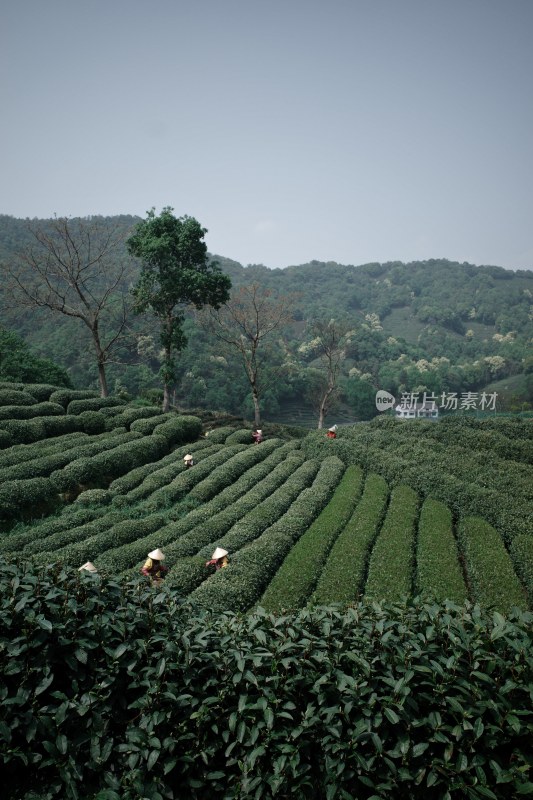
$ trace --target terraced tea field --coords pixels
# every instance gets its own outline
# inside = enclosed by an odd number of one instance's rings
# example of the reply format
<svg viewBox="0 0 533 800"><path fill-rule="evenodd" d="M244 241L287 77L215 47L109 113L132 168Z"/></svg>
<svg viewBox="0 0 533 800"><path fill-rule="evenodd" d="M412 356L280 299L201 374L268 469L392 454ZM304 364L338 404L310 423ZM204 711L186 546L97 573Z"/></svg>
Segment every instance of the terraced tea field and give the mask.
<svg viewBox="0 0 533 800"><path fill-rule="evenodd" d="M200 419L141 408L49 387L5 386L0 388L0 497L5 530L0 540L0 553L8 558L30 558L41 564L61 563L74 570L87 561L93 561L101 573L126 577L137 574L147 553L158 546L164 550L170 571L166 583L197 603L212 609L249 610L259 605L273 611L298 608L308 604L352 603L362 596L391 602L420 593L461 603L467 598L500 611L527 606L532 594L533 557L530 496L533 474L530 460L531 440L509 426L464 429L461 443L492 456L495 483L491 484L481 464L476 480L465 483L455 463L428 482L416 478L416 466L423 478L433 467L416 460L422 435L433 454L451 450L458 445L441 441L447 426L421 426L415 439L408 423L388 433L383 426L359 425L341 430L338 440L328 443L320 432L310 433L304 440L269 437L260 445L251 444L250 429L220 428L203 437ZM400 466L394 471L391 459L381 465L372 453L385 437L398 439L394 457ZM204 564L218 545L230 552L230 566L216 572ZM505 482L516 473L520 478L508 517L498 495L514 491ZM194 457L195 467L186 470L182 458L189 451ZM479 493L486 506L473 504Z"/></svg>

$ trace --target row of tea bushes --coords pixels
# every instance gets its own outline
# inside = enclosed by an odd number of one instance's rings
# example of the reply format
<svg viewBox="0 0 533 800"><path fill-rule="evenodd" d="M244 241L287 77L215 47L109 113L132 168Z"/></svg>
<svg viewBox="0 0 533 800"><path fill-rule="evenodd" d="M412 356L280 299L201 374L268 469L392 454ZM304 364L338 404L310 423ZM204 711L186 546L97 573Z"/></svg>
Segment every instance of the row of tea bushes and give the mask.
<svg viewBox="0 0 533 800"><path fill-rule="evenodd" d="M220 570L190 594L192 601L213 609L245 610L256 603L293 545L307 529L327 503L340 480L345 469L344 464L335 456L323 460L313 483L310 487L302 491L283 516L268 528L255 540L234 555L230 568Z"/></svg>
<svg viewBox="0 0 533 800"><path fill-rule="evenodd" d="M50 475L54 472L81 458L91 458L116 446L140 437L140 434L135 434L124 433L124 434L89 437L84 434L75 434L73 441L60 437L59 443L52 440L44 440L47 444L46 453L41 456L42 448L38 448L34 445L19 446L12 455L16 462L8 466L0 467L0 482ZM18 454L16 451L21 447L25 447L25 452L20 454L22 458L17 458ZM36 453L34 457L30 457L32 453Z"/></svg>
<svg viewBox="0 0 533 800"><path fill-rule="evenodd" d="M0 451L0 471L15 465L20 465L26 462L59 452L64 448L69 448L88 441L88 434L78 431L76 431L30 444L24 444L13 446L5 450ZM95 436L90 440L94 441L98 438Z"/></svg>
<svg viewBox="0 0 533 800"><path fill-rule="evenodd" d="M176 518L158 532L158 546L165 547L167 562L173 567L169 579L179 570L180 563L173 563L177 555L174 549L180 547L182 542L189 542L187 553L196 552L202 541L209 541L214 529L220 534L228 530L234 521L239 518L250 501L257 503L260 499L273 491L295 468L295 464L301 463L301 456L292 454L293 443L279 448L261 462L250 468L236 480L211 500L192 510L183 518ZM151 540L140 538L128 547L113 548L104 554L100 563L103 568L110 568L120 572L132 567L151 549ZM181 551L180 558L185 554Z"/></svg>
<svg viewBox="0 0 533 800"><path fill-rule="evenodd" d="M42 402L29 405L10 405L0 406L0 421L5 422L19 420L29 420L40 417L62 415L64 414L64 409L59 405L46 401ZM9 427L2 426L8 431Z"/></svg>
<svg viewBox="0 0 533 800"><path fill-rule="evenodd" d="M338 602L345 605L354 601L362 591L370 553L383 519L389 495L388 486L382 477L371 472L366 477L363 494L352 516L336 540L321 572L312 598L314 603L323 604Z"/></svg>
<svg viewBox="0 0 533 800"><path fill-rule="evenodd" d="M276 612L282 609L290 609L303 607L315 586L329 552L336 539L352 515L361 495L363 479L362 471L359 467L349 466L328 504L290 551L261 598L260 605L268 611Z"/></svg>
<svg viewBox="0 0 533 800"><path fill-rule="evenodd" d="M252 486L246 494L208 520L199 524L168 546L166 551L168 558L177 559L196 554L209 559L215 546L220 546L233 553L255 539L270 525L280 518L287 510L290 505L312 481L318 469L316 462L302 462L291 457L279 464L256 485ZM179 572L179 560L176 566Z"/></svg>
<svg viewBox="0 0 533 800"><path fill-rule="evenodd" d="M488 608L495 607L504 612L509 611L513 606L526 607L525 592L513 568L511 559L497 531L483 519L475 517L467 517L460 521L459 538L465 558L467 572L475 601Z"/></svg>
<svg viewBox="0 0 533 800"><path fill-rule="evenodd" d="M78 415L37 416L33 419L23 420L12 419L0 421L0 447L9 448L14 445L36 443L49 438L75 432L83 432L90 435L103 433L106 429L105 419L100 412L89 411Z"/></svg>
<svg viewBox="0 0 533 800"><path fill-rule="evenodd" d="M85 485L103 480L107 482L114 478L126 473L131 469L148 461L156 460L168 453L170 444L167 439L162 436L157 435L146 437L134 432L130 432L123 435L129 438L122 443L108 448L101 452L94 455L82 456L66 465L62 469L53 471L50 476L50 480L58 493L72 490L81 485Z"/></svg>
<svg viewBox="0 0 533 800"><path fill-rule="evenodd" d="M110 485L113 505L121 506L126 505L135 505L146 500L158 490L164 488L184 472L183 454L175 449L169 456L155 463L141 467L140 480L138 480L139 473L133 471L118 479L124 481L120 484L115 480ZM189 476L188 480L204 478L212 467L213 463L221 463L222 456L213 460L212 458L220 454L223 449L221 445L210 445L194 452L195 463L194 476ZM130 474L134 474L134 480L130 481ZM192 446L188 448L188 452L193 450Z"/></svg>
<svg viewBox="0 0 533 800"><path fill-rule="evenodd" d="M87 411L97 411L117 407L126 406L127 401L121 398L110 396L108 397L97 397L81 399L71 399L66 408L67 413L77 415Z"/></svg>
<svg viewBox="0 0 533 800"><path fill-rule="evenodd" d="M4 407L29 406L37 404L38 400L31 394L23 390L14 389L0 388L0 411L3 411Z"/></svg>
<svg viewBox="0 0 533 800"><path fill-rule="evenodd" d="M51 398L53 394L59 391L64 391L71 392L76 390L60 389L56 385L44 384L35 384L3 381L0 384L0 392L11 391L23 392L29 395L37 402L52 400L52 402L61 402L55 397ZM97 396L97 392L89 392L90 396Z"/></svg>
<svg viewBox="0 0 533 800"><path fill-rule="evenodd" d="M424 433L441 424L421 421L402 422L388 418L380 418L380 425L358 425L340 430L336 440L326 441L323 436L313 432L307 436L302 445L309 457L323 457L327 454L336 453L348 464L360 464L365 470L381 473L390 486L407 483L423 498L432 497L450 508L455 519L467 515L483 516L497 529L508 546L515 535L531 532L528 510L531 502L531 487L533 483L533 466L500 458L493 454L489 460L485 452L463 447L458 441L454 444L424 439Z"/></svg>
<svg viewBox="0 0 533 800"><path fill-rule="evenodd" d="M410 487L399 485L392 490L389 506L382 526L371 553L365 590L365 596L393 602L411 594L414 568L414 539L418 515L419 497Z"/></svg>
<svg viewBox="0 0 533 800"><path fill-rule="evenodd" d="M424 502L421 509L418 527L417 552L417 568L416 572L417 592L423 595L432 595L438 602L447 599L460 604L467 599L468 595L459 560L458 549L453 530L452 516L450 510L440 502L428 498Z"/></svg>
<svg viewBox="0 0 533 800"><path fill-rule="evenodd" d="M183 458L186 453L191 453L197 462L213 444L204 439L175 449L168 455L157 461L148 463L135 468L125 475L119 477L112 481L108 489L108 493L111 499L115 497L126 495L130 492L138 487L150 476L171 465L176 467L180 463L183 467Z"/></svg>
<svg viewBox="0 0 533 800"><path fill-rule="evenodd" d="M476 607L414 601L407 605L356 604L345 611L325 607L277 617L258 610L254 615L206 614L184 605L168 586L157 592L141 580L128 584L54 568L36 571L31 565L0 562L0 651L4 656L0 678L0 749L3 755L2 787L4 800L139 800L159 800L292 797L304 800L347 798L391 800L459 800L508 800L531 795L530 765L533 728L530 687L533 682L532 613L486 614Z"/></svg>
<svg viewBox="0 0 533 800"><path fill-rule="evenodd" d="M174 478L163 483L157 488L151 490L149 497L144 496L144 503L147 508L155 510L162 508L167 508L190 492L193 487L200 481L209 477L213 469L224 464L236 455L250 449L247 445L234 445L232 446L214 446L213 451L209 450L204 451L193 468L180 471ZM145 492L147 486L151 487L156 481L156 473L145 480L141 486L126 495L126 499L131 502L133 497L136 503Z"/></svg>
<svg viewBox="0 0 533 800"><path fill-rule="evenodd" d="M60 493L75 490L81 485L104 481L108 482L139 465L159 459L168 453L171 447L196 437L201 429L201 422L197 417L175 417L159 427L155 436L145 436L135 431L120 433L118 428L110 434L106 445L99 439L94 445L88 439L86 452L83 445L72 449L68 462L59 468L54 458L38 462L38 469L43 476L6 480L0 487L0 506L4 518L9 518L24 510L53 499ZM29 474L22 464L18 469L23 474Z"/></svg>
<svg viewBox="0 0 533 800"><path fill-rule="evenodd" d="M96 535L105 534L111 530L113 526L124 521L129 521L133 530L139 519L153 515L155 510L166 511L164 507L160 506L156 509L152 508L150 504L145 503L133 508L129 506L120 507L112 506L108 507L102 506L93 513L89 514L89 518L77 527L72 525L72 515L66 514L66 524L46 524L37 529L40 535L29 539L25 544L24 551L26 555L42 553L45 560L53 556L60 558L69 552L66 548L71 545L76 545ZM189 485L201 481L202 477L199 471L191 475L192 470L186 470L180 463L180 474ZM184 499L186 492L182 492L181 497L174 497L174 504ZM5 543L11 553L13 536ZM106 548L114 546L111 536ZM19 542L24 534L19 534L18 538ZM26 534L31 536L31 527ZM210 459L212 464L217 463ZM215 454L220 456L220 452Z"/></svg>

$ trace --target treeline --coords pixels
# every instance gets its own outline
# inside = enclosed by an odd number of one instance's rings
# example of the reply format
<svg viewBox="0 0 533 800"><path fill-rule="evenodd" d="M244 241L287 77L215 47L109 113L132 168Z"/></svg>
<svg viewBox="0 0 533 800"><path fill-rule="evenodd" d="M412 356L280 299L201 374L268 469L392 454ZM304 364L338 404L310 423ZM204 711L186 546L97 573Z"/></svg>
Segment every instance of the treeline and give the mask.
<svg viewBox="0 0 533 800"><path fill-rule="evenodd" d="M293 405L313 411L313 385L319 365L308 321L321 317L345 321L350 333L345 342L338 386L338 402L355 418L367 419L375 414L374 393L380 387L398 396L402 391L455 392L476 391L503 377L521 375L523 380L512 410L527 409L533 402L533 359L529 351L532 332L533 273L433 259L424 262L351 265L317 261L284 269L269 269L262 265L243 266L227 257L215 256L225 274L230 277L234 289L255 283L282 296L295 295L291 320L281 328L262 353L263 373L262 410L272 417ZM6 267L28 243L27 221L0 216L0 263L4 266L0 290L5 337L15 332L31 349L31 355L53 362L64 377L60 380L39 372L39 379L24 372L24 380L40 380L65 385L65 379L80 388L97 388L98 372L84 331L71 320L35 310L29 313L10 307L4 295ZM236 354L200 327L193 312L185 311L184 331L189 342L177 360L177 380L173 401L181 406L218 409L249 416L252 410L249 381ZM160 384L161 353L151 318L130 319L131 338L120 346L108 367L110 391L157 398ZM0 379L22 381L21 359L1 359ZM100 225L115 225L127 236L140 221L134 217L97 218ZM121 258L127 259L125 247Z"/></svg>

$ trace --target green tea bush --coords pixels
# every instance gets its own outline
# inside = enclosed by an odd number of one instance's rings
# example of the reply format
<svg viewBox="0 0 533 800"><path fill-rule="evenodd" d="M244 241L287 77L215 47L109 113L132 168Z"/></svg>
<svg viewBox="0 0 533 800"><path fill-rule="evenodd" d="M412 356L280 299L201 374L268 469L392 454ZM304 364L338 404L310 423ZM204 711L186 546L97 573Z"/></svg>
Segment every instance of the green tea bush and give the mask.
<svg viewBox="0 0 533 800"><path fill-rule="evenodd" d="M64 414L64 409L59 405L55 403L45 401L38 403L36 402L31 405L12 405L0 407L0 420L3 422L9 420L29 420L40 417L44 417Z"/></svg>
<svg viewBox="0 0 533 800"><path fill-rule="evenodd" d="M532 613L486 614L477 607L413 602L407 605L357 604L343 612L333 608L308 609L277 617L260 610L252 615L233 615L219 608L211 615L183 604L170 587L155 590L141 578L125 585L109 578L51 566L37 572L31 565L0 562L0 749L4 766L2 784L4 800L140 800L182 800L297 798L303 800L347 798L391 800L460 800L511 800L531 794L530 768L533 721L530 687L533 682Z"/></svg>
<svg viewBox="0 0 533 800"><path fill-rule="evenodd" d="M44 540L48 537L57 533L72 530L100 516L102 509L88 508L69 506L58 516L33 520L31 525L20 523L0 537L0 552L7 554L18 553L25 547Z"/></svg>
<svg viewBox="0 0 533 800"><path fill-rule="evenodd" d="M29 444L21 444L11 447L0 454L0 469L4 469L37 458L52 454L67 447L87 442L88 438L86 434L79 432L75 432L44 440Z"/></svg>
<svg viewBox="0 0 533 800"><path fill-rule="evenodd" d="M78 415L83 431L91 435L94 435L104 433L105 429L105 419L101 413L97 411L85 411Z"/></svg>
<svg viewBox="0 0 533 800"><path fill-rule="evenodd" d="M6 430L0 428L0 449L9 448L14 444L12 435Z"/></svg>
<svg viewBox="0 0 533 800"><path fill-rule="evenodd" d="M176 418L175 414L171 412L163 414L159 409L151 407L151 409L145 409L152 411L152 415L146 417L133 420L130 424L131 429L140 432L144 435L151 435L158 426L171 420Z"/></svg>
<svg viewBox="0 0 533 800"><path fill-rule="evenodd" d="M465 517L459 525L459 541L464 554L466 568L474 600L484 607L493 608L503 613L508 612L513 606L526 607L525 592L514 570L510 556L496 530L484 520L476 517Z"/></svg>
<svg viewBox="0 0 533 800"><path fill-rule="evenodd" d="M343 427L336 440L327 440L318 432L309 433L301 445L307 454L319 457L333 453L342 458L346 464L361 464L366 470L381 473L390 485L407 484L424 498L429 496L447 505L455 517L463 515L481 515L495 526L508 545L518 533L528 533L530 525L526 514L531 502L531 486L533 482L533 470L531 465L498 456L494 451L484 449L485 421L478 423L463 416L453 423L441 420L437 424L416 419L407 423L383 416L369 423ZM521 421L515 427L521 430L516 439L524 439L524 450L507 451L526 462L533 438L533 427L529 422ZM468 438L468 446L463 446L461 435L462 430ZM506 426L497 427L500 434L507 436ZM475 432L480 431L480 438L476 446Z"/></svg>
<svg viewBox="0 0 533 800"><path fill-rule="evenodd" d="M166 439L158 435L147 437L135 432L122 434L126 441L89 458L83 457L71 462L64 468L51 473L50 480L60 493L74 488L79 485L87 484L97 480L109 481L113 478L128 472L131 468L158 458L168 453L169 445Z"/></svg>
<svg viewBox="0 0 533 800"><path fill-rule="evenodd" d="M106 397L88 397L84 399L71 399L68 404L66 409L68 414L80 414L85 411L100 411L107 408L122 406L126 405L127 401L121 398L113 396Z"/></svg>
<svg viewBox="0 0 533 800"><path fill-rule="evenodd" d="M18 407L35 405L38 402L30 392L11 389L0 389L0 410L3 411L3 407ZM1 418L10 418L4 416Z"/></svg>
<svg viewBox="0 0 533 800"><path fill-rule="evenodd" d="M88 458L107 451L112 447L125 442L124 435L88 438L85 434L81 434L82 439L76 436L72 439L61 438L61 442L55 444L51 439L40 443L42 447L35 445L21 445L18 449L25 448L25 453L19 453L18 463L0 468L0 481L52 475L50 473L63 468L72 462L81 458ZM36 456L31 458L32 452ZM44 455L39 454L44 451Z"/></svg>
<svg viewBox="0 0 533 800"><path fill-rule="evenodd" d="M0 514L3 519L10 518L16 515L23 509L30 509L41 503L45 502L55 496L56 491L53 485L49 479L44 477L37 477L24 480L15 480L5 481L0 487Z"/></svg>
<svg viewBox="0 0 533 800"><path fill-rule="evenodd" d="M511 545L510 553L515 571L520 578L528 593L530 606L533 606L533 536L529 535L521 534L514 539Z"/></svg>
<svg viewBox="0 0 533 800"><path fill-rule="evenodd" d="M51 395L58 390L59 387L48 384L25 384L23 389L39 402L50 400ZM51 402L58 402L56 399Z"/></svg>
<svg viewBox="0 0 533 800"><path fill-rule="evenodd" d="M48 563L53 560L61 561L63 554L71 552L70 548L84 542L95 536L102 534L108 535L110 530L119 523L137 521L129 509L104 508L99 509L97 514L87 515L86 519L80 516L80 522L76 525L73 519L71 527L58 527L47 535L42 530L41 535L26 543L23 549L24 556L33 558L40 563ZM113 544L110 540L108 546Z"/></svg>
<svg viewBox="0 0 533 800"><path fill-rule="evenodd" d="M117 421L120 425L124 425L127 429L135 422L142 420L156 420L161 416L163 416L161 409L150 406L141 406L140 408L127 406L129 407L126 408L117 415ZM153 434L153 429L149 432ZM141 433L145 433L143 430Z"/></svg>
<svg viewBox="0 0 533 800"><path fill-rule="evenodd" d="M393 489L384 522L371 553L365 590L366 597L393 602L411 594L414 565L414 537L418 511L419 497L410 487L400 485Z"/></svg>
<svg viewBox="0 0 533 800"><path fill-rule="evenodd" d="M215 569L214 565L206 565L206 558L199 556L182 557L177 565L172 567L169 572L165 582L167 586L178 593L182 596L186 596L190 593L208 577L214 573Z"/></svg>
<svg viewBox="0 0 533 800"><path fill-rule="evenodd" d="M235 428L231 426L224 426L219 428L206 432L205 437L212 443L222 443L226 442L228 436L232 435L235 431ZM248 440L244 443L251 443L251 434Z"/></svg>
<svg viewBox="0 0 533 800"><path fill-rule="evenodd" d="M147 477L167 467L172 465L175 469L173 477L178 473L180 467L183 468L183 457L189 451L196 459L201 450L205 450L209 447L209 443L203 440L185 446L179 447L159 460L142 465L132 470L127 474L116 479L110 484L109 489L110 493L115 497L126 494L141 485Z"/></svg>
<svg viewBox="0 0 533 800"><path fill-rule="evenodd" d="M50 400L63 406L66 410L70 402L76 400L95 399L99 398L99 392L92 390L81 390L59 389L50 395Z"/></svg>
<svg viewBox="0 0 533 800"><path fill-rule="evenodd" d="M362 591L368 564L369 555L384 516L389 494L388 486L382 477L371 472L366 478L362 497L349 521L335 542L319 577L312 599L314 603L323 604L340 603L344 605L354 602Z"/></svg>
<svg viewBox="0 0 533 800"><path fill-rule="evenodd" d="M261 598L260 605L268 611L303 607L307 601L317 582L329 552L337 537L348 522L360 498L363 476L360 467L350 466L346 471L333 496L328 504L290 551Z"/></svg>
<svg viewBox="0 0 533 800"><path fill-rule="evenodd" d="M343 464L338 458L330 457L322 462L312 486L302 491L285 513L256 539L233 556L229 567L220 570L211 578L199 586L190 596L193 601L210 609L225 608L237 610L245 610L255 604L261 595L293 545L312 523L329 500L345 469Z"/></svg>
<svg viewBox="0 0 533 800"><path fill-rule="evenodd" d="M452 516L450 510L440 502L427 498L422 506L419 521L416 560L417 564L416 575L417 593L428 594L440 601L447 599L457 603L464 603L468 596L459 560L458 551L453 531Z"/></svg>
<svg viewBox="0 0 533 800"><path fill-rule="evenodd" d="M171 445L178 445L193 442L200 436L202 429L202 422L197 416L183 415L166 421L162 425L157 427L157 435L165 437Z"/></svg>
<svg viewBox="0 0 533 800"><path fill-rule="evenodd" d="M234 444L238 443L247 444L254 444L252 437L252 431L249 429L239 429L233 431L225 440L227 444Z"/></svg>
<svg viewBox="0 0 533 800"><path fill-rule="evenodd" d="M112 496L109 491L102 489L90 489L82 492L78 495L74 501L75 504L81 505L94 506L92 505L102 506L109 505L112 500Z"/></svg>

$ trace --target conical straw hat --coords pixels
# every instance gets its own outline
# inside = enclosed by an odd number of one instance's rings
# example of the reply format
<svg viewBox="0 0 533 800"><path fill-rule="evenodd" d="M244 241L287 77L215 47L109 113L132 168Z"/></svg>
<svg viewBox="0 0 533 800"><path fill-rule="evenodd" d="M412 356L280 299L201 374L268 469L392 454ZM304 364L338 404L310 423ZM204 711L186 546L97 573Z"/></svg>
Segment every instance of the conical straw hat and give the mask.
<svg viewBox="0 0 533 800"><path fill-rule="evenodd" d="M89 561L80 567L78 571L97 572L96 568L92 562Z"/></svg>
<svg viewBox="0 0 533 800"><path fill-rule="evenodd" d="M192 455L188 454L186 454L183 460L188 461L193 459Z"/></svg>
<svg viewBox="0 0 533 800"><path fill-rule="evenodd" d="M161 561L165 559L165 556L163 552L158 548L148 553L148 557L155 560Z"/></svg>
<svg viewBox="0 0 533 800"><path fill-rule="evenodd" d="M227 555L228 555L228 551L222 548L218 547L217 547L213 553L212 555L212 559L218 560L219 559Z"/></svg>

